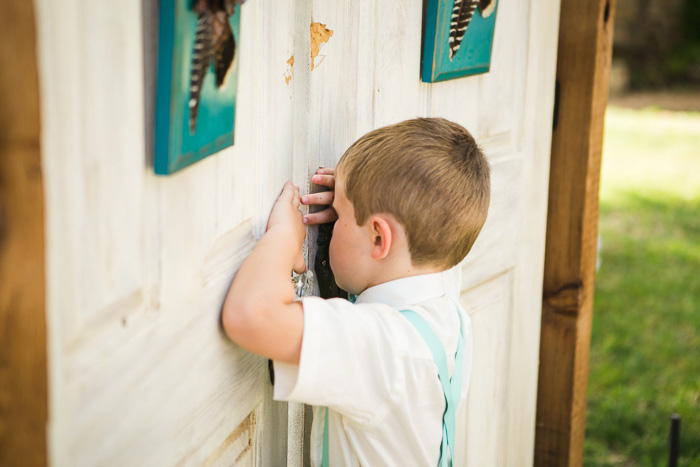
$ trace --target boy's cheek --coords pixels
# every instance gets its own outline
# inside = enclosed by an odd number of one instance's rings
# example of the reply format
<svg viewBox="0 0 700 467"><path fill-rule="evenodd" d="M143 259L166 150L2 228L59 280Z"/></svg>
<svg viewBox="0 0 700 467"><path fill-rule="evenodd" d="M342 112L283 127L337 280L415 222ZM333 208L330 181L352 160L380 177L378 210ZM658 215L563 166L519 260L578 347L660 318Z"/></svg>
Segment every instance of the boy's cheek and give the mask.
<svg viewBox="0 0 700 467"><path fill-rule="evenodd" d="M339 280L341 275L342 275L341 271L339 258L336 250L339 246L337 241L335 241L335 237L333 237L330 244L329 249L329 261L331 270L335 278L337 284L340 286Z"/></svg>
<svg viewBox="0 0 700 467"><path fill-rule="evenodd" d="M334 275L336 275L337 274L336 269L336 263L337 265L335 250L337 246L337 241L336 243L333 236L331 240L329 247L329 259L330 267Z"/></svg>
<svg viewBox="0 0 700 467"><path fill-rule="evenodd" d="M332 247L329 252L330 268L333 273L334 279L338 287L350 293L357 294L356 288L354 285L355 281L353 277L351 264L348 264L348 258L341 253L334 254Z"/></svg>

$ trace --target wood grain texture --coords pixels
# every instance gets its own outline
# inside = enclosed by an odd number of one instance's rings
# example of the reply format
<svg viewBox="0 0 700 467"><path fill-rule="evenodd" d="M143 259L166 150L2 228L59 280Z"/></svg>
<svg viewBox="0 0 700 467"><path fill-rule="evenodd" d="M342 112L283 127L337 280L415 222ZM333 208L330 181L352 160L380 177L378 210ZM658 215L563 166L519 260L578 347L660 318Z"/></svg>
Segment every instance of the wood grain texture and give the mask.
<svg viewBox="0 0 700 467"><path fill-rule="evenodd" d="M255 466L255 433L257 428L258 418L258 409L254 409L241 423L209 456L203 463L203 467L250 466Z"/></svg>
<svg viewBox="0 0 700 467"><path fill-rule="evenodd" d="M377 2L375 21L374 84L373 104L374 126L379 127L399 122L403 120L420 116L430 116L431 109L430 100L431 85L420 82L420 66L421 36L416 32L421 30L422 18L422 2L418 0L410 0L401 2ZM461 87L470 87L470 83L464 82ZM467 113L464 107L462 114Z"/></svg>
<svg viewBox="0 0 700 467"><path fill-rule="evenodd" d="M599 182L604 116L607 100L615 4L615 0L600 0L584 4L573 0L562 0L557 71L559 88L558 117L552 141L544 284L535 452L535 464L540 465L578 466L582 464L589 354L597 238Z"/></svg>
<svg viewBox="0 0 700 467"><path fill-rule="evenodd" d="M219 314L224 295L234 274L264 228L271 205L292 169L291 90L283 78L288 57L293 53L294 1L276 2L274 6L253 2L244 6L239 53L241 68L235 146L167 178L154 177L151 154L158 1L124 1L118 7L76 0L60 3L38 0L38 12L44 158L47 199L47 256L51 421L50 428L50 460L53 465L199 465L219 452L225 441L257 406L262 420L278 419L277 404L272 403L265 361L232 345L219 328ZM261 443L248 451L256 463L261 449L269 465L280 465L286 457L286 441L272 435L262 437L259 423L242 434ZM231 450L225 447L218 462L228 463Z"/></svg>
<svg viewBox="0 0 700 467"><path fill-rule="evenodd" d="M528 23L528 36L526 49L527 63L525 72L524 103L520 130L514 134L515 145L523 150L525 154L521 176L523 189L518 200L523 216L518 221L518 243L515 260L513 300L515 309L511 326L511 350L508 369L508 381L512 389L508 391L508 417L505 443L507 447L504 458L504 465L529 465L533 459L539 353L539 339L541 315L541 295L544 257L549 165L551 142L551 119L554 102L554 85L556 65L556 41L559 18L559 0L542 0L530 2L527 9L521 11Z"/></svg>
<svg viewBox="0 0 700 467"><path fill-rule="evenodd" d="M40 116L34 10L33 3L22 0L9 0L0 3L0 465L42 466L47 464L46 424L48 415L44 248L44 198L40 144Z"/></svg>

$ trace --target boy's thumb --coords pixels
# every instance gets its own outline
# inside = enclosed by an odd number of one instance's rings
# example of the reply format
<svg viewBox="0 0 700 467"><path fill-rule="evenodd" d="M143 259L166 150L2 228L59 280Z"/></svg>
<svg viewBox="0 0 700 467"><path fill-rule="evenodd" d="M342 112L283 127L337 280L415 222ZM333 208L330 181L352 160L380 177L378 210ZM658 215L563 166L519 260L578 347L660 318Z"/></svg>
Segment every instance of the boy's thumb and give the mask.
<svg viewBox="0 0 700 467"><path fill-rule="evenodd" d="M297 189L297 188L292 182L288 181L289 182L286 182L280 195L280 197L288 197L293 198Z"/></svg>

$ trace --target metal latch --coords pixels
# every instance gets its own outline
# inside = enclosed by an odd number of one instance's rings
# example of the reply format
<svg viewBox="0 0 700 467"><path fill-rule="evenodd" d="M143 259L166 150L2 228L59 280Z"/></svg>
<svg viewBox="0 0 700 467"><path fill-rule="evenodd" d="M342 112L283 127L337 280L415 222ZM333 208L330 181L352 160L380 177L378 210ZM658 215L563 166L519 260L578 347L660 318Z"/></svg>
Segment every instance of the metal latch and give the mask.
<svg viewBox="0 0 700 467"><path fill-rule="evenodd" d="M293 273L292 277L292 281L295 291L296 296L299 298L307 297L312 295L314 290L314 274L310 269L305 272L306 273L300 274Z"/></svg>

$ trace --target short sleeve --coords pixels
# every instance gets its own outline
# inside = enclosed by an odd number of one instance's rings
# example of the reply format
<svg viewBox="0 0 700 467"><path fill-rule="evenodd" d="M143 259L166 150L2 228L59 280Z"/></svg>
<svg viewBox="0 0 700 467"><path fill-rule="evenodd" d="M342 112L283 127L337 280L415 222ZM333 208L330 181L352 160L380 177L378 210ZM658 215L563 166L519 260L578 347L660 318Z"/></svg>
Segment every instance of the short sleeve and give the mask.
<svg viewBox="0 0 700 467"><path fill-rule="evenodd" d="M405 327L411 325L397 311L386 305L353 304L343 299L324 300L317 297L308 297L303 300L304 314L304 326L300 364L294 365L275 362L275 399L295 401L315 405L327 406L360 424L369 426L380 421L388 412L399 397L405 378L402 362L402 348L406 348L403 336L407 334Z"/></svg>

